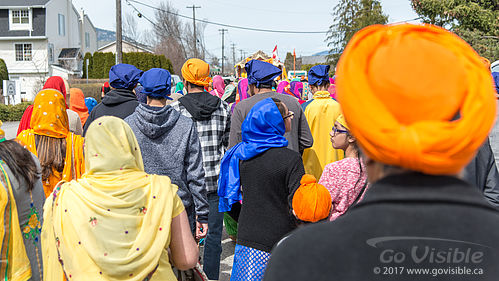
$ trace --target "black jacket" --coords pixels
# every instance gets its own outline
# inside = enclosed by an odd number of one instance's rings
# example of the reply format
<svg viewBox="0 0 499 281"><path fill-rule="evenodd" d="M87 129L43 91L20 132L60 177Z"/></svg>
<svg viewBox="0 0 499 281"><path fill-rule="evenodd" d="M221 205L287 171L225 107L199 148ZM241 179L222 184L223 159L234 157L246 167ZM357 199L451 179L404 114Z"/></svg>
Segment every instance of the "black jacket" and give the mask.
<svg viewBox="0 0 499 281"><path fill-rule="evenodd" d="M463 178L471 184L478 187L483 193L489 203L499 209L499 173L497 169L493 153L488 138L487 139L471 162L467 165L463 171Z"/></svg>
<svg viewBox="0 0 499 281"><path fill-rule="evenodd" d="M107 93L102 100L91 112L85 124L83 132L84 137L89 126L92 122L100 117L105 116L115 116L123 119L132 114L135 110L139 103L136 96L132 90L122 89L114 89Z"/></svg>
<svg viewBox="0 0 499 281"><path fill-rule="evenodd" d="M264 277L264 281L297 280L446 280L497 280L499 271L499 213L488 204L478 189L455 177L426 175L418 173L407 173L387 177L373 184L367 191L363 200L352 208L343 216L332 222L321 223L302 228L294 232L274 249Z"/></svg>

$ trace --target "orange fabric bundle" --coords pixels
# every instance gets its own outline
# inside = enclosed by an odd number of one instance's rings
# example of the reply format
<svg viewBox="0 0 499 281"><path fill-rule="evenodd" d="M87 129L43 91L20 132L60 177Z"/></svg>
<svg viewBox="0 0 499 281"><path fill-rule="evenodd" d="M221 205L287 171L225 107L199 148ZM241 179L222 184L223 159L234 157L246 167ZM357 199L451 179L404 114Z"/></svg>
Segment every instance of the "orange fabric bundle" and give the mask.
<svg viewBox="0 0 499 281"><path fill-rule="evenodd" d="M330 193L323 185L317 183L316 179L313 175L305 174L300 181L301 185L296 191L293 197L292 204L293 209L298 219L308 222L316 222L326 218L330 215L332 205L332 201Z"/></svg>
<svg viewBox="0 0 499 281"><path fill-rule="evenodd" d="M402 24L385 26L370 26L358 32L347 45L338 64L336 81L338 98L349 126L366 154L373 159L379 162L429 174L457 174L473 157L487 136L494 122L496 109L495 95L491 76L478 54L466 43L456 35L444 29L429 25Z"/></svg>
<svg viewBox="0 0 499 281"><path fill-rule="evenodd" d="M71 88L70 91L70 109L76 112L79 116L81 120L82 125L83 127L86 121L89 116L88 109L85 104L85 99L84 94L81 89L77 88Z"/></svg>
<svg viewBox="0 0 499 281"><path fill-rule="evenodd" d="M193 58L186 61L183 66L181 70L183 78L188 82L197 85L207 87L211 81L210 74L209 64L208 64L202 60L195 58Z"/></svg>

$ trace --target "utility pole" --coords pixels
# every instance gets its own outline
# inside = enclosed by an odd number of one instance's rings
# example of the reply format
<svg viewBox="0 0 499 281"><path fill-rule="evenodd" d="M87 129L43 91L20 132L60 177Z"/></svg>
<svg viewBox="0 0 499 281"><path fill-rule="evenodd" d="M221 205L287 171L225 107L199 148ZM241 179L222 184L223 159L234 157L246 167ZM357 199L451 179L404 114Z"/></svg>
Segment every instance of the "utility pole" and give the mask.
<svg viewBox="0 0 499 281"><path fill-rule="evenodd" d="M241 60L245 59L244 58L243 54L243 50L242 49L238 50L240 51Z"/></svg>
<svg viewBox="0 0 499 281"><path fill-rule="evenodd" d="M194 43L194 56L195 58L198 56L197 51L197 40L196 25L195 20L196 22L195 15L195 9L200 8L202 7L198 6L195 6L194 4L191 6L187 6L186 8L192 9L193 13L193 37Z"/></svg>
<svg viewBox="0 0 499 281"><path fill-rule="evenodd" d="M234 43L231 44L232 49L233 65L237 64L236 63L235 52L235 48L236 44Z"/></svg>
<svg viewBox="0 0 499 281"><path fill-rule="evenodd" d="M222 39L222 77L224 73L224 36L225 32L229 31L226 29L219 29L220 33L221 31Z"/></svg>
<svg viewBox="0 0 499 281"><path fill-rule="evenodd" d="M122 17L121 0L116 0L116 64L122 63Z"/></svg>

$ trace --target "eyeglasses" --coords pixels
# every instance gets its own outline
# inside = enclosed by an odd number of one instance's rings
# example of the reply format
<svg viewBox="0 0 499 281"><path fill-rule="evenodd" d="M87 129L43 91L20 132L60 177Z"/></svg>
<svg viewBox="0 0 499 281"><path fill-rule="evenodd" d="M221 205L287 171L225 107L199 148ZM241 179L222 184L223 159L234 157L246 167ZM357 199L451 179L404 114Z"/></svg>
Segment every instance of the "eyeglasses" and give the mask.
<svg viewBox="0 0 499 281"><path fill-rule="evenodd" d="M342 130L338 129L335 127L333 127L333 135L336 135L338 133L348 133L346 134L350 133L346 130Z"/></svg>
<svg viewBox="0 0 499 281"><path fill-rule="evenodd" d="M284 120L288 118L292 118L294 116L294 112L290 111L289 111L288 115L284 116L283 118Z"/></svg>

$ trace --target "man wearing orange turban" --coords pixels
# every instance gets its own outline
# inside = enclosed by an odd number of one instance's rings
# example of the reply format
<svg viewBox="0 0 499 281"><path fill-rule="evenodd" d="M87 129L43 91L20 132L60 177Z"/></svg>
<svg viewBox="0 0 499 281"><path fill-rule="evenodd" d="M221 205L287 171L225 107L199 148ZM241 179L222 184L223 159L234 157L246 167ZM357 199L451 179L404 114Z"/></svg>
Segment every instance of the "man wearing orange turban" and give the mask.
<svg viewBox="0 0 499 281"><path fill-rule="evenodd" d="M385 280L387 275L396 275L397 280L434 280L437 275L439 280L457 280L458 271L445 273L443 269L469 268L480 280L496 280L499 273L499 253L495 246L499 240L499 215L476 187L471 186L457 176L474 155L488 135L495 118L496 106L491 76L478 55L469 45L453 33L435 26L402 24L385 26L377 25L368 27L355 34L343 52L337 67L337 94L347 122L367 158L367 167L370 185L363 200L338 219L329 223L314 225L297 231L274 249L265 276L265 281L284 280ZM408 271L413 268L433 269L432 274L414 276ZM477 280L466 276L463 280Z"/></svg>
<svg viewBox="0 0 499 281"><path fill-rule="evenodd" d="M198 228L208 232L205 242L204 253L204 270L210 280L219 280L220 258L222 250L221 241L223 225L223 213L218 212L218 204L219 198L217 194L217 183L220 170L220 162L227 147L230 127L230 107L226 102L204 90L204 87L209 85L211 79L209 76L210 72L208 64L202 60L195 58L186 61L181 69L185 87L188 93L171 104L172 107L186 117L191 118L196 125L203 157L203 166L205 174L206 191L209 205L209 209L208 222L204 221L197 221Z"/></svg>

